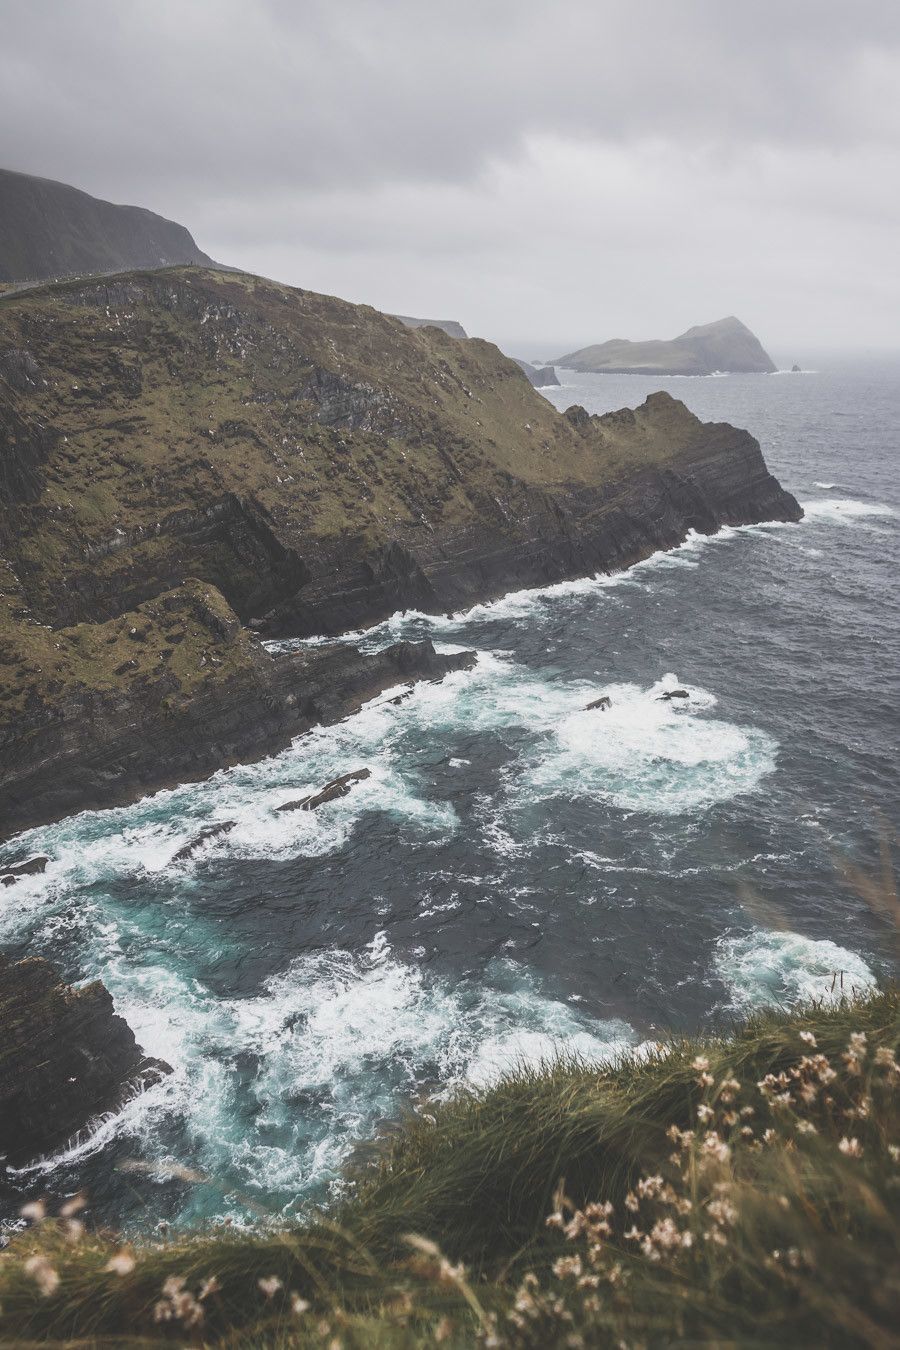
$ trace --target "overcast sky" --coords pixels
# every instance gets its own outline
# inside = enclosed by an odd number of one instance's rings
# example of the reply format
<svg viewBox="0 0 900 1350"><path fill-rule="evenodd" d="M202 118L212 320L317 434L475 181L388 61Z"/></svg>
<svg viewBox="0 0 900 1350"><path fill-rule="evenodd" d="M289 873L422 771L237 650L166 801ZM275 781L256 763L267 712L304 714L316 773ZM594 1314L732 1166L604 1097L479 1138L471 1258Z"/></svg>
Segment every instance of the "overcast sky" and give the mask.
<svg viewBox="0 0 900 1350"><path fill-rule="evenodd" d="M0 164L65 181L110 200L144 205L187 225L202 248L223 261L295 284L406 313L451 318L525 356L546 356L609 337L671 336L692 324L736 313L779 353L821 346L900 347L900 0L462 0L0 0Z"/></svg>

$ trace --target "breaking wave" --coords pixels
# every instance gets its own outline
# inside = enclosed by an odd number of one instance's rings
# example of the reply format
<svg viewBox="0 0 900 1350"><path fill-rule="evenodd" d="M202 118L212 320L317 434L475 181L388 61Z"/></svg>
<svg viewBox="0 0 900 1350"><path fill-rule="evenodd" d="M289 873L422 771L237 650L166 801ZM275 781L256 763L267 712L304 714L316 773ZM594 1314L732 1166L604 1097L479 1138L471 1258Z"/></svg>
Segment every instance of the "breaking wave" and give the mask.
<svg viewBox="0 0 900 1350"><path fill-rule="evenodd" d="M745 936L720 938L714 964L715 973L729 990L730 1007L742 1015L768 1005L786 1007L812 1000L835 1002L844 997L874 989L877 978L861 956L829 940L814 940L793 932L777 931L763 932L757 931Z"/></svg>
<svg viewBox="0 0 900 1350"><path fill-rule="evenodd" d="M667 815L698 811L753 789L775 768L776 742L756 728L741 727L711 715L717 704L715 696L700 687L680 685L675 674L668 674L647 690L633 684L612 684L593 692L611 699L606 711L554 709L551 750L542 753L526 777L527 787L539 796L585 796L607 801L622 809Z"/></svg>
<svg viewBox="0 0 900 1350"><path fill-rule="evenodd" d="M428 978L421 967L395 957L383 932L361 954L337 949L301 956L283 973L270 978L254 998L222 1000L163 965L127 969L109 952L105 975L119 1008L148 1052L170 1061L174 1074L135 1100L82 1147L44 1162L41 1171L64 1167L107 1145L114 1135L133 1142L162 1179L173 1166L173 1138L189 1141L192 1168L215 1178L225 1194L259 1194L284 1215L337 1181L353 1146L395 1115L412 1098L424 1102L459 1085L486 1086L504 1073L566 1055L597 1063L611 1062L638 1042L632 1028L620 1020L598 1021L547 995L529 972L509 961L496 961L477 984ZM180 1218L190 1223L193 1200L189 1194Z"/></svg>
<svg viewBox="0 0 900 1350"><path fill-rule="evenodd" d="M813 521L825 521L845 525L868 518L888 518L897 516L897 512L889 505L877 503L869 503L850 498L813 499L801 503L807 519ZM822 484L817 486L829 486Z"/></svg>

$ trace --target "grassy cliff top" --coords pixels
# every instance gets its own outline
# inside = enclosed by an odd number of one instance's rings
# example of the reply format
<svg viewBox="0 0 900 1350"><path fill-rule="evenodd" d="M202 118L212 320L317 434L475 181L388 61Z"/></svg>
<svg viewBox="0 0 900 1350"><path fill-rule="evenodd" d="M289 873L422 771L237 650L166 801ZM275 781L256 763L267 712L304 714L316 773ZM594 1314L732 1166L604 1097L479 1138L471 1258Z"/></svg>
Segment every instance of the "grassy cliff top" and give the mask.
<svg viewBox="0 0 900 1350"><path fill-rule="evenodd" d="M476 528L513 535L541 493L605 489L695 449L709 430L668 394L655 394L639 408L597 417L560 415L530 384L518 366L487 341L453 339L434 326L414 329L373 309L243 274L188 267L49 285L0 297L0 626L17 652L47 646L33 625L62 627L119 616L192 575L217 585L243 620L264 612L310 577L333 576L336 566L364 568L397 540L413 552ZM87 637L66 634L36 664L57 666ZM13 635L12 621L26 620L26 629Z"/></svg>
<svg viewBox="0 0 900 1350"><path fill-rule="evenodd" d="M740 495L769 480L757 445L746 432L702 423L668 394L654 394L638 408L592 418L579 408L560 415L496 347L479 339L454 339L436 327L415 328L375 310L244 274L189 266L66 281L0 295L0 744L24 772L37 729L62 718L87 728L104 699L184 702L237 670L260 665L266 654L237 627L254 619L340 631L438 594L429 578L461 570L457 594L476 599L487 586L520 583L519 559L535 582L587 564L578 549L581 535L595 535L594 555L631 560L657 545L660 519L672 540L694 518L690 483L669 518L660 502L663 469L714 467L729 510L740 512ZM193 577L208 599L203 604L181 584ZM646 512L640 491L651 481Z"/></svg>
<svg viewBox="0 0 900 1350"><path fill-rule="evenodd" d="M55 704L77 706L80 699L133 694L139 690L165 707L190 700L199 689L270 659L255 637L241 627L233 611L215 587L192 578L183 585L105 623L82 623L56 629L35 622L18 620L11 612L10 595L0 596L0 677L0 726L13 725L39 710L52 709Z"/></svg>
<svg viewBox="0 0 900 1350"><path fill-rule="evenodd" d="M13 435L22 458L32 435L36 483L19 491L11 529L18 570L38 609L53 611L57 578L90 554L93 570L114 566L117 549L176 513L203 510L229 493L257 504L285 546L329 545L350 535L365 548L398 536L469 523L488 502L510 498L512 485L603 484L637 468L671 461L696 439L700 425L682 404L657 394L633 414L609 415L577 428L534 391L515 363L482 339L454 340L434 327L411 329L376 310L241 274L179 268L40 288L0 298L0 417L17 418ZM148 538L146 554L161 546Z"/></svg>

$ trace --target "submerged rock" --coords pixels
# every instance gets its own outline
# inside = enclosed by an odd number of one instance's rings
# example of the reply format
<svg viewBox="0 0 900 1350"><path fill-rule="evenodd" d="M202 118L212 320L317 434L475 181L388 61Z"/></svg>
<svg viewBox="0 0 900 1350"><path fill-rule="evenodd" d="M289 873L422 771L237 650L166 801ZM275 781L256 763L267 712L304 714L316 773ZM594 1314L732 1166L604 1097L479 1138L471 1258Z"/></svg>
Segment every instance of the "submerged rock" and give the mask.
<svg viewBox="0 0 900 1350"><path fill-rule="evenodd" d="M330 782L318 792L297 800L281 804L276 810L280 812L300 810L311 811L328 802L348 795L354 785L369 778L372 772L366 767L338 777Z"/></svg>
<svg viewBox="0 0 900 1350"><path fill-rule="evenodd" d="M414 691L414 684L410 686L398 694L388 699L387 703L393 706L397 706L410 697Z"/></svg>
<svg viewBox="0 0 900 1350"><path fill-rule="evenodd" d="M172 1069L167 1063L145 1055L124 1019L115 1014L111 995L99 980L78 989L63 982L53 966L41 958L30 958L13 963L0 955L0 1118L0 1156L9 1166L20 1166L63 1147L96 1119L121 1108L132 1095L161 1080Z"/></svg>

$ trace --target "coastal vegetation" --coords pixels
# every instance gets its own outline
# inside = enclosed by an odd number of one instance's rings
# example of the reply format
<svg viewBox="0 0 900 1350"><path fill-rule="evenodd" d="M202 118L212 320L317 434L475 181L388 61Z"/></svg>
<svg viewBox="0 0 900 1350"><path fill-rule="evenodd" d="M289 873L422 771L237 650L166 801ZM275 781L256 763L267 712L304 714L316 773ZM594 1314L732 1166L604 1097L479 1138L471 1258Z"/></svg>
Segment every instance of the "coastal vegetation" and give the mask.
<svg viewBox="0 0 900 1350"><path fill-rule="evenodd" d="M70 1196L51 1213L39 1199L23 1209L23 1227L0 1256L0 1331L6 1344L52 1343L97 1347L164 1343L246 1346L412 1347L431 1344L507 1347L716 1344L894 1347L900 1309L900 1067L900 999L893 989L863 997L832 997L791 1011L766 1011L724 1037L672 1039L603 1069L571 1058L515 1071L494 1086L419 1105L403 1124L354 1161L340 1202L291 1229L263 1223L249 1233L226 1226L201 1234L134 1239L91 1228L89 1197ZM215 1185L215 1179L186 1173L190 1185Z"/></svg>

